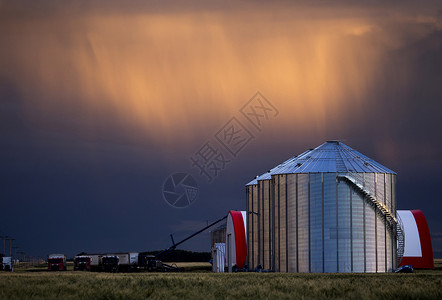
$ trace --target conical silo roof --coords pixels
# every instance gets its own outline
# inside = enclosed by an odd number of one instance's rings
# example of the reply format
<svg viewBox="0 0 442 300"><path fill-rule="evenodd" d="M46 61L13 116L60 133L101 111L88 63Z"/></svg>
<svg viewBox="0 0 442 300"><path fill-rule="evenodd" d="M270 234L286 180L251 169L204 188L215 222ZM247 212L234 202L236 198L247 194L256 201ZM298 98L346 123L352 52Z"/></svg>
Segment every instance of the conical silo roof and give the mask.
<svg viewBox="0 0 442 300"><path fill-rule="evenodd" d="M313 150L313 149L306 151L303 153L297 156L295 156L289 159L273 168L266 172L261 175L257 176L250 182L246 184L246 186L251 185L257 184L259 180L262 180L271 179L271 175L275 174L276 171L285 167L295 160L299 157Z"/></svg>
<svg viewBox="0 0 442 300"><path fill-rule="evenodd" d="M327 141L327 142L310 151L304 153L298 156L293 160L273 172L273 174L307 173L329 172L350 173L348 172L367 173L385 173L396 174L396 173L384 166L369 158L357 151L338 141Z"/></svg>
<svg viewBox="0 0 442 300"><path fill-rule="evenodd" d="M308 150L301 154L293 157L284 162L252 180L245 186L257 184L259 180L271 179L271 175L278 174L303 173L337 172L342 173L354 172L361 173L383 173L396 174L395 172L369 158L339 141L328 141L323 144L313 149Z"/></svg>

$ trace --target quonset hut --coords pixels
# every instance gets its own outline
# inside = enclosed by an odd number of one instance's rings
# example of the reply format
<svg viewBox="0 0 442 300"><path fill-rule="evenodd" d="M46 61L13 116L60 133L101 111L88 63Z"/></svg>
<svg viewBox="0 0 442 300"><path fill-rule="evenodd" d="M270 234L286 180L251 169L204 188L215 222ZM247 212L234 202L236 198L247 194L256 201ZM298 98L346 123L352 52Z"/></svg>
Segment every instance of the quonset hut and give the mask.
<svg viewBox="0 0 442 300"><path fill-rule="evenodd" d="M394 270L402 257L403 249L403 237L400 220L396 217L396 173L338 141L329 141L314 149L311 149L286 161L258 177L246 185L248 218L247 222L248 264L249 268L259 268L281 272L388 272Z"/></svg>
<svg viewBox="0 0 442 300"><path fill-rule="evenodd" d="M428 269L434 268L434 263L431 238L429 228L425 217L422 211L418 210L398 210L397 213L401 218L405 235L405 242L403 258L399 266L407 265L411 265L415 268Z"/></svg>

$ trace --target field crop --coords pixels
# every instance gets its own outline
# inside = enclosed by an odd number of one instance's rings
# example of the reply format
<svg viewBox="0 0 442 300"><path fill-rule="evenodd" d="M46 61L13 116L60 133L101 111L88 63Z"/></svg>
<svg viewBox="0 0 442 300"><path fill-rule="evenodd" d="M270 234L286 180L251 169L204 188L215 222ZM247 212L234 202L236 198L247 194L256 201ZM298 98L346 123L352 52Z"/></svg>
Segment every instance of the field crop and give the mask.
<svg viewBox="0 0 442 300"><path fill-rule="evenodd" d="M236 298L297 299L351 298L358 299L442 299L442 260L437 260L436 269L432 270L419 270L411 274L295 274L271 273L253 273L215 274L207 271L209 265L202 263L177 264L190 272L178 273L115 273L117 274L67 271L63 272L48 272L42 267L16 269L14 273L0 273L0 299L21 299L25 298L40 299L60 298L65 299L177 299L232 299Z"/></svg>

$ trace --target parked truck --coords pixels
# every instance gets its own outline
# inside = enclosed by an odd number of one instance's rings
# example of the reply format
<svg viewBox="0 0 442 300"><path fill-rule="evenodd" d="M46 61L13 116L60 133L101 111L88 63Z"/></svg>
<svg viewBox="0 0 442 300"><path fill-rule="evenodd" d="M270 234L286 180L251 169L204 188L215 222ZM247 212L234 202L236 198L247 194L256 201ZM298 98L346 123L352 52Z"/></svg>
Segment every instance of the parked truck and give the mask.
<svg viewBox="0 0 442 300"><path fill-rule="evenodd" d="M91 257L87 255L76 255L74 259L74 271L82 270L83 271L91 271Z"/></svg>
<svg viewBox="0 0 442 300"><path fill-rule="evenodd" d="M154 255L150 254L147 252L141 252L143 253L139 253L138 260L138 266L141 270L142 269L149 271L153 271L155 270L157 266L157 262L160 263L162 262L155 259L157 258Z"/></svg>
<svg viewBox="0 0 442 300"><path fill-rule="evenodd" d="M0 270L5 271L13 271L12 261L12 257L7 257L4 256L0 257Z"/></svg>
<svg viewBox="0 0 442 300"><path fill-rule="evenodd" d="M190 239L227 218L226 216L225 216L184 239L177 243L175 243L172 235L172 246L155 255L145 252L140 253L136 252L124 252L101 254L88 254L83 252L76 256L74 262L74 270L78 270L83 269L93 271L101 271L110 272L143 270L152 271L161 271L165 272L182 271L184 268L179 268L175 265L166 264L162 260L163 257L175 249L179 245ZM49 269L51 269L51 264L49 264ZM63 261L65 262L65 257L64 257Z"/></svg>
<svg viewBox="0 0 442 300"><path fill-rule="evenodd" d="M102 270L106 272L118 272L119 268L119 256L113 254L109 254L107 255L103 255L102 258Z"/></svg>
<svg viewBox="0 0 442 300"><path fill-rule="evenodd" d="M138 259L138 263L139 269L143 269L152 272L170 271L176 267L169 268L169 265L164 263L159 259L155 256L147 252L143 252L139 254Z"/></svg>
<svg viewBox="0 0 442 300"><path fill-rule="evenodd" d="M48 257L48 270L53 271L64 271L67 269L66 266L66 256L63 254L50 254Z"/></svg>
<svg viewBox="0 0 442 300"><path fill-rule="evenodd" d="M126 252L124 253L114 253L103 255L102 260L103 270L109 272L124 271L122 272L134 271L138 269L138 261L139 253L135 252Z"/></svg>

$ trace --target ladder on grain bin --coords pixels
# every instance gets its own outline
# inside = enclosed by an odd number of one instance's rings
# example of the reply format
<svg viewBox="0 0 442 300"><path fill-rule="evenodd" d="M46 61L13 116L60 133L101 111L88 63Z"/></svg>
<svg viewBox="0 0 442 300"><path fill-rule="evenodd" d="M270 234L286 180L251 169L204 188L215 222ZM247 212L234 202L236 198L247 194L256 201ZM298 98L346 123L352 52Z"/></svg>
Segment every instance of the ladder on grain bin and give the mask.
<svg viewBox="0 0 442 300"><path fill-rule="evenodd" d="M398 215L395 216L384 204L377 200L375 196L371 194L371 192L365 188L363 184L350 174L336 176L339 180L343 180L350 184L355 190L361 194L368 204L372 206L375 210L382 218L387 225L387 227L397 239L397 266L399 266L401 261L404 254L405 237L403 227L402 221Z"/></svg>

